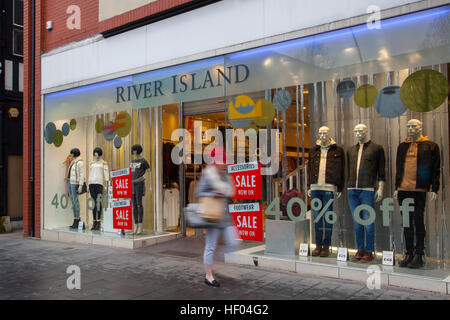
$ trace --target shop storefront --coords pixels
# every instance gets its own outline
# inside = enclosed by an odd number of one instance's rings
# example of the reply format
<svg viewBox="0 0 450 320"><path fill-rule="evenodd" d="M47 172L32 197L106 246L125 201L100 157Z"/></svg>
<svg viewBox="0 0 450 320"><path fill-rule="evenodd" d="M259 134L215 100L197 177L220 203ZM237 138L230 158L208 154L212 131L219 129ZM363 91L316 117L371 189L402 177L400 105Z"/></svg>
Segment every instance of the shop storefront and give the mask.
<svg viewBox="0 0 450 320"><path fill-rule="evenodd" d="M450 240L447 222L450 218L449 159L450 154L448 101L450 49L450 7L445 6L381 21L379 28L362 25L129 76L43 95L43 184L43 234L57 233L60 240L87 236L90 243L111 244L125 239L131 248L196 233L184 222L183 207L195 200L195 185L207 160L208 151L221 137L230 157L230 163L260 162L262 167L261 204L264 211L264 244L246 257L252 261L257 256L289 256L289 247L294 259L298 259L300 243L309 244L310 255L321 244L324 254L317 250L314 255L336 264L337 248L347 248L350 260L358 251L374 251L374 257L352 262L366 266L370 264L381 265L382 251L391 251L397 254L397 267L406 249L411 250L411 236L417 238L411 253L423 251L425 264L417 268L395 269L400 272L444 278L449 277ZM127 219L132 222L131 230L116 229L111 188L111 171L130 168L140 186L134 189L131 199L132 213ZM414 198L415 215L423 215L424 232L420 221L412 217L409 223L416 230L404 237L406 210L398 202L410 197ZM416 129L417 145L427 145L416 149L416 168L411 170L413 151L401 153L412 129ZM284 227L276 224L292 224L293 234L283 235L290 244L278 245L275 229ZM81 181L87 183L87 193L75 196L73 187ZM137 156L132 154L137 144L142 150ZM321 157L327 159L327 166L319 166ZM355 223L355 210L363 217ZM358 138L362 143L364 152L359 152ZM418 176L404 174L416 170ZM318 232L324 232L324 238L319 240ZM71 153L75 161L66 161ZM354 195L364 194L368 200ZM356 210L361 203L367 206ZM324 227L317 226L324 219Z"/></svg>

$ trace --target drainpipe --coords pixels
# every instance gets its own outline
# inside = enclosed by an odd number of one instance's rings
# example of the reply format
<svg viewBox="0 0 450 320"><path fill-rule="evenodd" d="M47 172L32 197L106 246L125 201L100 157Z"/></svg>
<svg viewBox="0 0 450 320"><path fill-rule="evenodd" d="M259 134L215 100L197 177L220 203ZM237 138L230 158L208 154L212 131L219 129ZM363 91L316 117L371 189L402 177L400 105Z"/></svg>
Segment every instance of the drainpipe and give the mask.
<svg viewBox="0 0 450 320"><path fill-rule="evenodd" d="M35 118L35 21L35 7L36 3L35 0L32 0L32 41L31 74L31 133L30 168L30 202L31 206L30 211L30 237L35 237L35 208L34 204L35 200L34 193L35 195L34 181L35 169L34 171L35 161L34 157L35 155L35 150L34 146L35 142L34 136Z"/></svg>

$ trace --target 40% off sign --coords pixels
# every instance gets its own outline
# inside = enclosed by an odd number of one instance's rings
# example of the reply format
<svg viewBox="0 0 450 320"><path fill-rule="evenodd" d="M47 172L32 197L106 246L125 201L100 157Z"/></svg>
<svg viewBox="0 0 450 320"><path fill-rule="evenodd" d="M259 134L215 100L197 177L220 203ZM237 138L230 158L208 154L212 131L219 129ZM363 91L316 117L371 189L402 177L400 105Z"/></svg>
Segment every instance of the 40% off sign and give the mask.
<svg viewBox="0 0 450 320"><path fill-rule="evenodd" d="M319 211L318 215L314 218L314 223L316 223L324 217L326 222L330 224L334 224L337 220L337 215L334 211L329 210L333 203L333 199L330 199L324 206L321 200L317 198L313 198L311 202L311 209L315 211ZM288 217L293 221L302 221L306 219L306 215L307 207L304 201L297 197L293 197L295 198L290 199L287 205L286 209ZM274 216L276 220L280 219L282 215L282 211L280 209L280 200L278 196L267 208L265 211L265 214ZM293 214L292 208L296 203L300 205L301 211L300 215L297 216Z"/></svg>

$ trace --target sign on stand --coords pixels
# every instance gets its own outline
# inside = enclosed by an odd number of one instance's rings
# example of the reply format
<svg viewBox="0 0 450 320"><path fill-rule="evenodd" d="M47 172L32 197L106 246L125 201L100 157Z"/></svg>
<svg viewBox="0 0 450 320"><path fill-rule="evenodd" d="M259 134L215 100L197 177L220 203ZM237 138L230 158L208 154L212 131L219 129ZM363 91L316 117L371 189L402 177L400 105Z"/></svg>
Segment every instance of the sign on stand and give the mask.
<svg viewBox="0 0 450 320"><path fill-rule="evenodd" d="M301 256L305 257L309 256L309 244L307 243L301 243L300 245L299 252L299 256Z"/></svg>
<svg viewBox="0 0 450 320"><path fill-rule="evenodd" d="M123 200L119 201L112 202L113 216L113 228L116 229L128 230L132 230L132 206L130 200Z"/></svg>
<svg viewBox="0 0 450 320"><path fill-rule="evenodd" d="M131 172L130 168L120 169L122 170L111 171L110 175L112 180L113 192L112 198L124 198L128 199L132 198L132 189L131 176Z"/></svg>
<svg viewBox="0 0 450 320"><path fill-rule="evenodd" d="M348 249L346 248L338 248L337 260L345 262L349 260L348 251Z"/></svg>
<svg viewBox="0 0 450 320"><path fill-rule="evenodd" d="M233 223L238 230L239 235L242 240L263 241L263 229L262 208L259 203L246 203L244 204L233 204L229 205L229 210L232 215Z"/></svg>
<svg viewBox="0 0 450 320"><path fill-rule="evenodd" d="M394 266L395 262L394 261L394 252L392 251L383 251L382 260L382 264L385 265L390 266Z"/></svg>
<svg viewBox="0 0 450 320"><path fill-rule="evenodd" d="M259 200L261 200L262 196L261 181L261 164L257 162L252 162L250 163L245 163L233 165L228 165L228 173L230 174L235 187L235 193L232 199Z"/></svg>

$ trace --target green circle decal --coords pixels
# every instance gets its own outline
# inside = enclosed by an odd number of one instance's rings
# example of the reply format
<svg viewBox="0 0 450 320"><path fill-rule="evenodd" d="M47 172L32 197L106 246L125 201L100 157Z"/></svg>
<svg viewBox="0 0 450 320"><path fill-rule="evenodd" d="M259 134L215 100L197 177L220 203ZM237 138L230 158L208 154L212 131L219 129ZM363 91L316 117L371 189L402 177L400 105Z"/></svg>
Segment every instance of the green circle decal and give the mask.
<svg viewBox="0 0 450 320"><path fill-rule="evenodd" d="M100 134L101 133L103 132L104 126L104 120L101 118L97 119L97 120L95 124L95 128L96 132Z"/></svg>
<svg viewBox="0 0 450 320"><path fill-rule="evenodd" d="M273 104L273 103L268 100L264 99L262 99L257 102L257 108L259 104L261 104L262 116L254 119L252 122L258 126L265 126L269 124L273 121L275 114L275 108Z"/></svg>
<svg viewBox="0 0 450 320"><path fill-rule="evenodd" d="M72 131L76 129L76 127L77 123L75 119L72 119L70 122L70 128Z"/></svg>
<svg viewBox="0 0 450 320"><path fill-rule="evenodd" d="M378 91L375 86L368 84L366 84L361 86L355 91L354 96L354 100L355 104L362 108L368 108L372 106L374 104Z"/></svg>
<svg viewBox="0 0 450 320"><path fill-rule="evenodd" d="M60 147L62 145L63 139L63 134L61 130L56 130L54 136L53 142L55 146L56 147Z"/></svg>
<svg viewBox="0 0 450 320"><path fill-rule="evenodd" d="M400 97L405 106L411 110L417 112L429 112L439 107L445 100L448 95L449 89L448 81L443 74L435 70L424 69L413 73L404 81L400 91Z"/></svg>
<svg viewBox="0 0 450 320"><path fill-rule="evenodd" d="M125 137L130 133L132 124L131 118L129 114L125 111L119 113L116 117L115 122L115 129L117 136L124 138Z"/></svg>

